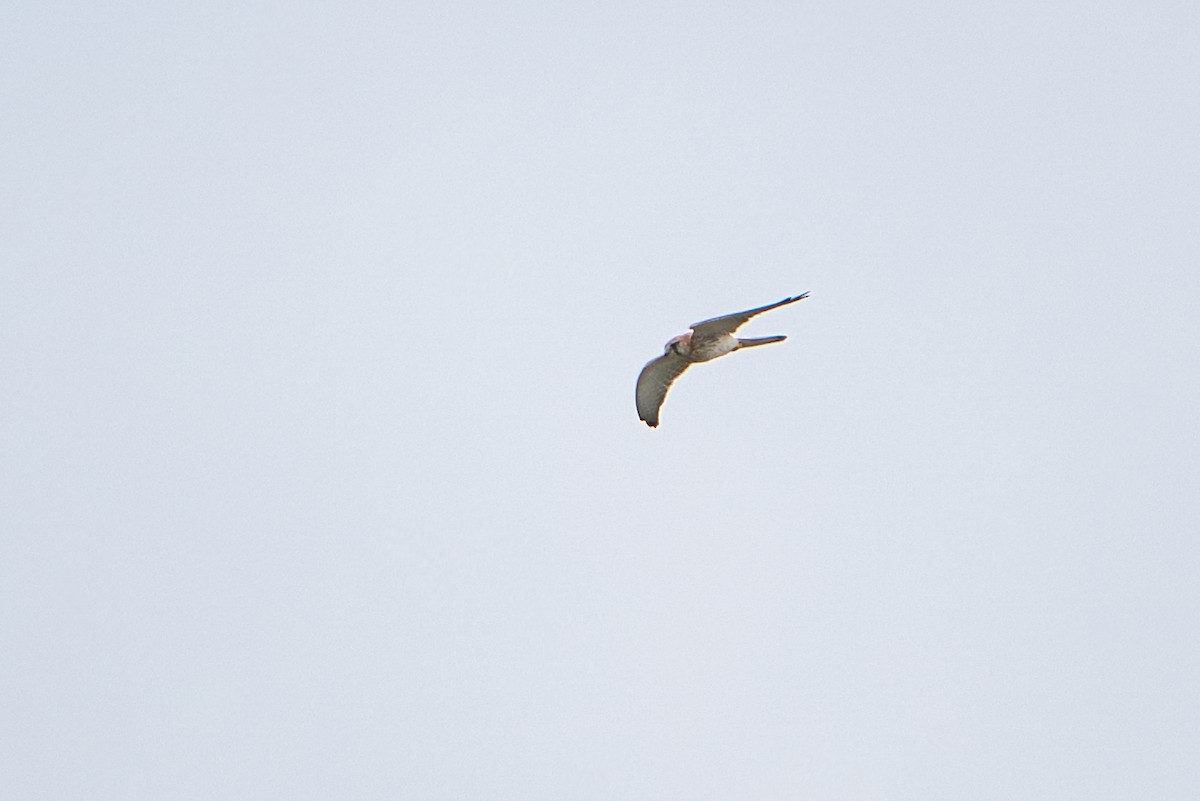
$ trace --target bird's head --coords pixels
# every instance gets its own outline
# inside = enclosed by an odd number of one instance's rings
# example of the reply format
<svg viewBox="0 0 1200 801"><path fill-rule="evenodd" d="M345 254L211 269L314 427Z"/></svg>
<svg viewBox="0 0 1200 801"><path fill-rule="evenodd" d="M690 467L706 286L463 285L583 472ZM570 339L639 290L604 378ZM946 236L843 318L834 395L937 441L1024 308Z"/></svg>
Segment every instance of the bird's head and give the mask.
<svg viewBox="0 0 1200 801"><path fill-rule="evenodd" d="M690 345L692 334L689 330L689 332L674 337L666 343L664 352L668 354L672 352L679 353L686 352Z"/></svg>

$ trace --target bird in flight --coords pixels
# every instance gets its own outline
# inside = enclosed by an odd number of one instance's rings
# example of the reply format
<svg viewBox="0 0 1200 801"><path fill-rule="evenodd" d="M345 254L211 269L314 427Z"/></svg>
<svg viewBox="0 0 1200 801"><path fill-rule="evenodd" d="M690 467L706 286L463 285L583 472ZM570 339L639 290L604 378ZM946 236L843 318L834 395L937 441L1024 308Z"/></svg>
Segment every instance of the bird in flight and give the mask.
<svg viewBox="0 0 1200 801"><path fill-rule="evenodd" d="M753 317L764 312L805 299L809 292L754 309L721 316L691 325L689 332L675 337L666 343L664 353L646 364L637 379L636 403L640 419L651 427L658 427L659 412L671 384L693 363L709 361L743 348L783 341L786 337L781 335L759 338L739 338L733 335L737 329Z"/></svg>

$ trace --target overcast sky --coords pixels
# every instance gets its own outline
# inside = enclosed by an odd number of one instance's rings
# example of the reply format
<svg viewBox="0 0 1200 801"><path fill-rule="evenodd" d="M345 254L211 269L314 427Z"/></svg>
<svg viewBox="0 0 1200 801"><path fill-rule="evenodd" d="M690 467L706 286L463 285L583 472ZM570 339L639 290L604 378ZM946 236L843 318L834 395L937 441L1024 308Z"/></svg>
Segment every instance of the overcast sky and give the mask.
<svg viewBox="0 0 1200 801"><path fill-rule="evenodd" d="M830 800L1194 799L1200 797L1200 10L1193 2L653 3L376 2L16 3L0 14L0 792L11 799ZM633 383L641 366L691 323L809 291L812 298L752 320L744 336L787 334L788 341L693 368L674 386L655 431L638 422Z"/></svg>

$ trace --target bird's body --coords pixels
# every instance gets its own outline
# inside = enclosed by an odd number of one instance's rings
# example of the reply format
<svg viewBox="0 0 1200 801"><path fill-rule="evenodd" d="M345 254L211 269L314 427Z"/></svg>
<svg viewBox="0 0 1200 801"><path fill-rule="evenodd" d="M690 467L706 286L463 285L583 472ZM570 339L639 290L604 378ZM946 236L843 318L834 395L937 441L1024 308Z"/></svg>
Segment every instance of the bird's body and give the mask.
<svg viewBox="0 0 1200 801"><path fill-rule="evenodd" d="M692 325L689 332L673 338L667 342L663 355L648 362L640 373L637 384L636 400L640 418L651 427L657 427L659 410L672 383L690 364L712 360L744 348L784 341L785 335L749 339L733 336L736 329L757 314L804 299L808 296L807 292L799 296L788 298L773 304L704 321Z"/></svg>

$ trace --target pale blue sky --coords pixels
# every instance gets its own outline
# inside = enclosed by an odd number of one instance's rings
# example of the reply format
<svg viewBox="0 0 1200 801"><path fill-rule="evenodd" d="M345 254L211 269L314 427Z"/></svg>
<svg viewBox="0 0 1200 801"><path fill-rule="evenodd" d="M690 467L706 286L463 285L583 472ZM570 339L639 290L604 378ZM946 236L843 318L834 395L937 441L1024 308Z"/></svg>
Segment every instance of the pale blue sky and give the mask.
<svg viewBox="0 0 1200 801"><path fill-rule="evenodd" d="M0 795L23 799L736 799L1181 799L1200 795L1200 157L1200 10L1186 2L609 4L487 3L18 4L0 14L0 367ZM691 369L670 394L657 431L638 422L632 390L640 366L690 323L809 290L812 298L752 321L745 335L788 334L788 342Z"/></svg>

